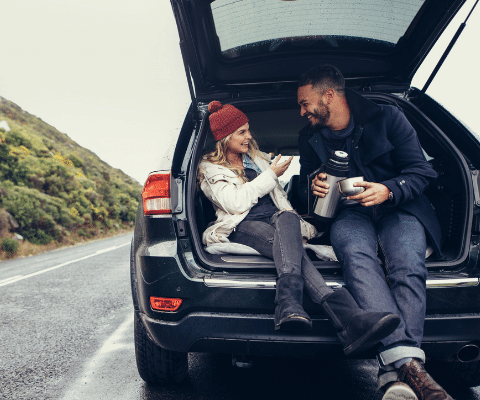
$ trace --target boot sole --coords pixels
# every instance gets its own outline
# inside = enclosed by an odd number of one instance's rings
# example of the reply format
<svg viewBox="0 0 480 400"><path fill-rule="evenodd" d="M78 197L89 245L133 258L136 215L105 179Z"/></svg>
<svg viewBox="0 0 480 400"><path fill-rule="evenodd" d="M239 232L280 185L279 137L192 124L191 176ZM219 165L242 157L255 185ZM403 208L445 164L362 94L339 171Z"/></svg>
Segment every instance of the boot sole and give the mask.
<svg viewBox="0 0 480 400"><path fill-rule="evenodd" d="M312 322L306 318L301 316L295 315L289 315L281 320L278 324L275 325L275 330L279 330L283 332L294 333L304 333L309 331L312 327Z"/></svg>
<svg viewBox="0 0 480 400"><path fill-rule="evenodd" d="M382 400L418 400L418 398L413 391L408 385L404 385L394 384L387 390L385 394L382 398Z"/></svg>
<svg viewBox="0 0 480 400"><path fill-rule="evenodd" d="M397 328L400 323L400 318L393 314L389 314L381 319L371 328L367 332L354 342L343 350L346 356L351 356L357 353L363 352L369 349L379 342L382 339L389 335Z"/></svg>

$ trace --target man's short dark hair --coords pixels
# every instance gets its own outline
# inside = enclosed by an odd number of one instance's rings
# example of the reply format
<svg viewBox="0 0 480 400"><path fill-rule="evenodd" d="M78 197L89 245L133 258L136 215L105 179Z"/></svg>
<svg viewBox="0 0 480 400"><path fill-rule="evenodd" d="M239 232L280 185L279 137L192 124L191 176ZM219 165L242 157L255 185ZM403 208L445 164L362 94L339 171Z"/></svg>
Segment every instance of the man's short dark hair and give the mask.
<svg viewBox="0 0 480 400"><path fill-rule="evenodd" d="M299 87L311 85L322 94L331 87L333 89L341 95L344 95L345 89L345 81L343 76L339 69L331 65L321 65L311 68L300 76L298 86Z"/></svg>

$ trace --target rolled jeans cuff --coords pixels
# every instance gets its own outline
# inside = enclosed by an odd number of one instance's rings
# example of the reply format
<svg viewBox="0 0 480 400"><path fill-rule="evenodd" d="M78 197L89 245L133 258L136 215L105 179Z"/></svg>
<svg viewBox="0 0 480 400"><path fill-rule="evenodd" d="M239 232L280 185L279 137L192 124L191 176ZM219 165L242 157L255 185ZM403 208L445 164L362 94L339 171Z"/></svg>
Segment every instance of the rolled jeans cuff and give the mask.
<svg viewBox="0 0 480 400"><path fill-rule="evenodd" d="M425 355L424 351L419 348L415 347L407 346L399 346L384 351L378 354L377 358L381 369L386 369L385 367L395 362L404 358L415 358L425 362Z"/></svg>
<svg viewBox="0 0 480 400"><path fill-rule="evenodd" d="M391 382L396 382L398 379L398 372L395 370L391 370L393 371L390 371L379 374L378 379L378 388L381 388Z"/></svg>
<svg viewBox="0 0 480 400"><path fill-rule="evenodd" d="M415 358L425 362L425 353L419 348L408 346L398 346L382 352L377 355L377 359L379 363L378 385L379 389L391 382L396 382L398 379L398 373L394 364L395 362L404 358Z"/></svg>

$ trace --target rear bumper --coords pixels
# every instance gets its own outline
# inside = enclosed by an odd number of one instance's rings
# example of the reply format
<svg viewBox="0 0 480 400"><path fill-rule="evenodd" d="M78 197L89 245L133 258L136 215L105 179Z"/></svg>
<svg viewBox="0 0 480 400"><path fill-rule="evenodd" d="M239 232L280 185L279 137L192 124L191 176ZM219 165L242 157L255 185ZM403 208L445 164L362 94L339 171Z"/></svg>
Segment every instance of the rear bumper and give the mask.
<svg viewBox="0 0 480 400"><path fill-rule="evenodd" d="M140 315L152 339L161 347L180 352L205 352L255 355L260 356L277 356L301 358L332 358L344 357L341 345L330 322L325 319L313 319L313 330L306 334L298 335L284 333L274 330L273 315L255 314L230 314L197 312L188 315L178 322L169 322L153 319L143 314ZM429 358L444 359L452 358L464 345L474 342L480 342L480 314L464 316L428 316L425 323L424 339L422 346ZM373 349L365 358L376 357Z"/></svg>

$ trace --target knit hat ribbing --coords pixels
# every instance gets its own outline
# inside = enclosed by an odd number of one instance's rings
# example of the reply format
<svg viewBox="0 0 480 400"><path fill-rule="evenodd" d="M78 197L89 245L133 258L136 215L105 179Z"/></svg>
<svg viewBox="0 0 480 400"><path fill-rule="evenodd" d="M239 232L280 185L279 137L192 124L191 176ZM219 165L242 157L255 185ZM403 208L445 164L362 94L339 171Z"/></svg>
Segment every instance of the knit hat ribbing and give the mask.
<svg viewBox="0 0 480 400"><path fill-rule="evenodd" d="M220 140L229 135L248 122L248 117L241 111L235 107L229 104L223 105L218 101L213 101L209 103L208 110L210 113L209 118L211 130L215 140L216 141Z"/></svg>

